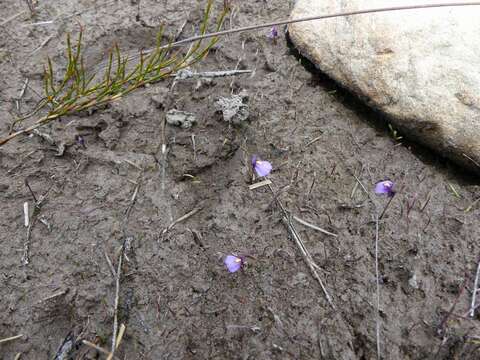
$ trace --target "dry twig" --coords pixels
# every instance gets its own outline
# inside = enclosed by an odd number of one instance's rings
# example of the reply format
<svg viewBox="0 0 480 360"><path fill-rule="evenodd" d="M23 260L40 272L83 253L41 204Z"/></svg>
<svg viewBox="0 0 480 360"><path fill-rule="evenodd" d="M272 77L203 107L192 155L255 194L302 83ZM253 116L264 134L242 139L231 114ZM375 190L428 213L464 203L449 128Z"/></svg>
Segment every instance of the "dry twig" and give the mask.
<svg viewBox="0 0 480 360"><path fill-rule="evenodd" d="M99 352L104 354L108 356L110 356L111 354L109 351L91 342L86 340L82 340L82 343L87 346L92 348ZM118 360L119 358L115 356L112 355L112 357L113 359Z"/></svg>
<svg viewBox="0 0 480 360"><path fill-rule="evenodd" d="M2 339L0 339L0 344L1 344L11 341L18 339L24 336L22 335L24 334L20 334L18 335Z"/></svg>
<svg viewBox="0 0 480 360"><path fill-rule="evenodd" d="M32 233L33 228L37 220L42 206L45 199L51 188L51 187L42 195L37 199L35 195L28 182L28 179L25 179L25 184L29 190L31 194L34 201L34 210L27 229L27 234L26 239L24 243L23 255L21 261L23 265L28 265L30 262L30 244Z"/></svg>
<svg viewBox="0 0 480 360"><path fill-rule="evenodd" d="M330 232L319 227L315 225L311 224L300 218L296 216L292 216L294 220L305 226L313 229L323 233L330 236L337 237L338 237L338 235Z"/></svg>
<svg viewBox="0 0 480 360"><path fill-rule="evenodd" d="M143 175L143 170L139 175L137 180L135 188L129 205L125 211L125 215L123 225L123 232L124 240L121 247L118 261L117 270L115 274L115 293L114 308L113 331L112 338L111 351L109 355L109 359L112 359L118 346L119 342L117 339L121 339L125 330L122 323L121 330L121 334L118 330L118 310L120 291L120 287L122 272L123 258L126 257L125 250L131 246L130 242L132 238L126 235L126 229L131 211L136 200L141 182L141 178Z"/></svg>
<svg viewBox="0 0 480 360"><path fill-rule="evenodd" d="M175 77L175 81L182 80L192 79L205 78L209 79L213 78L233 76L245 74L250 74L254 71L250 70L236 70L216 71L194 72L188 69L183 69L176 73L171 76Z"/></svg>
<svg viewBox="0 0 480 360"><path fill-rule="evenodd" d="M197 213L198 212L202 210L202 207L197 207L186 214L182 216L174 221L167 227L163 230L161 234L162 236L170 230L177 224L181 222L186 220Z"/></svg>
<svg viewBox="0 0 480 360"><path fill-rule="evenodd" d="M480 259L477 266L476 274L472 294L472 298L470 310L469 315L473 318L475 314L476 295L478 290L478 285L480 273Z"/></svg>
<svg viewBox="0 0 480 360"><path fill-rule="evenodd" d="M331 297L328 292L324 284L317 271L320 267L316 264L304 244L294 226L291 220L291 217L285 208L276 195L270 183L268 186L277 204L281 210L283 214L283 222L287 227L291 235L301 252L303 257L311 272L313 276L318 282L330 306L334 309L336 309Z"/></svg>
<svg viewBox="0 0 480 360"><path fill-rule="evenodd" d="M377 8L358 10L322 15L317 15L308 17L284 20L248 26L242 27L210 33L203 35L198 35L175 42L170 45L173 47L177 47L184 44L193 42L204 39L248 31L256 30L264 28L270 28L274 26L281 26L295 23L332 18L359 15L373 13L388 12L406 10L423 9L448 7L476 6L480 5L480 1L469 1L469 2L422 4Z"/></svg>

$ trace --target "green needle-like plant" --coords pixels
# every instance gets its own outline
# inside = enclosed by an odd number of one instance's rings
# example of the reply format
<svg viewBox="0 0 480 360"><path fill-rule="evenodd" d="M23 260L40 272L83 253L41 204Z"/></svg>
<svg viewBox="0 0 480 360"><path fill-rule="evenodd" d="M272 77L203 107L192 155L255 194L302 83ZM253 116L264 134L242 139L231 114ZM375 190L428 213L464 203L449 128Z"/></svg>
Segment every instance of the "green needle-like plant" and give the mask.
<svg viewBox="0 0 480 360"><path fill-rule="evenodd" d="M51 59L48 57L44 72L44 97L32 112L14 121L13 127L48 107L49 111L32 125L28 127L13 133L0 141L0 146L20 134L27 133L60 117L112 102L145 85L157 82L173 74L202 60L216 43L219 38L215 37L209 39L207 44L202 47L202 39L195 42L184 55L181 50L175 50L172 45L173 39L166 45L162 45L162 39L164 32L163 26L158 33L156 47L146 53L140 53L139 60L132 66L130 57L122 55L118 45L115 45L108 55L107 65L100 70L104 72L102 77L97 73L87 74L83 59L82 48L83 29L80 30L76 44L72 44L70 34L67 35L67 67L62 80L58 83L54 77L54 71ZM199 35L206 35L211 16L213 0L208 0L200 28ZM218 18L215 31L220 31L228 9L226 7Z"/></svg>

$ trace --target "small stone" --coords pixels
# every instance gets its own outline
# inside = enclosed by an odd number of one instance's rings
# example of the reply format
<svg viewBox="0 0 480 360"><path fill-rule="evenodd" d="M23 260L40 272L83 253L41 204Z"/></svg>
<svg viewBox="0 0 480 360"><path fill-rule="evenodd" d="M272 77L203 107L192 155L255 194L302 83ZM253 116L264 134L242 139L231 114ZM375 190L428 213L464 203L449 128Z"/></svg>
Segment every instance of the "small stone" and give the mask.
<svg viewBox="0 0 480 360"><path fill-rule="evenodd" d="M248 95L244 92L243 92L238 95L234 95L228 98L222 97L217 100L215 104L216 111L221 112L223 116L224 121L232 123L238 125L246 121L249 117L249 108L248 104L243 103L248 99Z"/></svg>
<svg viewBox="0 0 480 360"><path fill-rule="evenodd" d="M419 287L417 280L417 277L415 273L410 277L410 279L408 281L409 285L413 288L416 289L420 288Z"/></svg>
<svg viewBox="0 0 480 360"><path fill-rule="evenodd" d="M189 129L190 128L197 122L196 117L193 113L191 113L174 109L167 111L166 118L166 120L168 124L181 127L185 129Z"/></svg>

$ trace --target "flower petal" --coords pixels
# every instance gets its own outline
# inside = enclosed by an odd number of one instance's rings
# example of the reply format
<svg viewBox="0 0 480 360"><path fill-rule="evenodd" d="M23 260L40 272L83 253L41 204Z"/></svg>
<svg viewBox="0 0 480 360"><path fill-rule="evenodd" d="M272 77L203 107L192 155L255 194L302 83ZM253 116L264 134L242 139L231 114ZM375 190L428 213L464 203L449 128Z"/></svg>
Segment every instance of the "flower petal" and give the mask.
<svg viewBox="0 0 480 360"><path fill-rule="evenodd" d="M228 271L232 273L237 271L241 268L242 264L242 259L239 257L233 255L229 255L225 257L224 262L225 265Z"/></svg>
<svg viewBox="0 0 480 360"><path fill-rule="evenodd" d="M262 177L265 176L269 175L272 169L272 166L270 162L261 160L257 160L255 164L254 168L258 176Z"/></svg>
<svg viewBox="0 0 480 360"><path fill-rule="evenodd" d="M376 184L375 187L375 193L380 194L388 194L390 195L394 193L393 186L394 188L394 184L393 182L389 180L384 180L386 181L381 181Z"/></svg>
<svg viewBox="0 0 480 360"><path fill-rule="evenodd" d="M278 36L278 31L276 27L277 26L273 26L270 30L267 36L270 39L276 39Z"/></svg>
<svg viewBox="0 0 480 360"><path fill-rule="evenodd" d="M251 163L253 168L255 168L256 164L258 158L257 155L252 155Z"/></svg>

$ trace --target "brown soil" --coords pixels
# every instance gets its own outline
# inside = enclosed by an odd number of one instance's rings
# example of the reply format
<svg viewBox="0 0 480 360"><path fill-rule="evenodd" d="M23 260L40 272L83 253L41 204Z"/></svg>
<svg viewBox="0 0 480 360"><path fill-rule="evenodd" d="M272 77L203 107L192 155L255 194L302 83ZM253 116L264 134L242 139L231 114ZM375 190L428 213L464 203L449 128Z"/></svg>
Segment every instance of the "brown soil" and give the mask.
<svg viewBox="0 0 480 360"><path fill-rule="evenodd" d="M183 81L172 87L172 80L144 88L105 109L63 119L40 130L67 147L63 155L38 136L23 136L0 148L0 278L0 339L22 334L21 338L0 344L0 359L53 359L70 334L76 343L67 360L106 358L79 341L84 339L109 350L113 325L115 281L105 255L117 266L121 245L128 239L119 296L119 322L127 327L116 356L125 359L376 359L375 209L382 210L388 200L371 193L374 183L387 177L397 182L398 192L379 225L380 331L382 359L478 359L479 317L467 318L479 254L478 181L435 155L391 137L383 120L315 71L292 51L282 30L277 45L266 39L266 30L224 37L216 48L195 70L255 69L254 75L220 78L211 82ZM0 29L0 133L5 136L17 112L32 110L42 89L42 67L47 53L60 69L64 65L65 33L78 31L77 21L85 26L87 63L98 64L114 40L127 52L150 47L160 24L165 23L172 35L188 20L181 38L189 37L200 18L202 5L195 1L117 1L86 12L96 1L40 1L41 8L33 21L26 12ZM249 158L254 153L273 162L274 170L270 177L279 199L293 215L339 235L335 238L293 222L316 264L337 309L332 310L281 220L282 215L266 186L250 191ZM236 15L225 25L233 27L287 17L290 11L288 1L236 1ZM229 126L215 111L216 98L247 91L251 119L242 127ZM199 123L189 130L166 126L169 149L164 174L160 149L165 111L174 108L196 114ZM28 232L23 219L23 202L28 202L33 213L33 199L25 183L26 178L37 197L46 194L31 232L29 265L21 264ZM251 255L244 270L231 274L224 269L221 256L233 252ZM23 1L0 0L0 22L27 8ZM47 25L24 26L30 22L51 20L57 15L78 12L82 14ZM170 223L195 209L200 210L164 233ZM124 216L138 187L136 199L127 222ZM85 148L74 141L79 133L85 137ZM26 78L29 86L15 105ZM195 135L195 157L190 136Z"/></svg>

